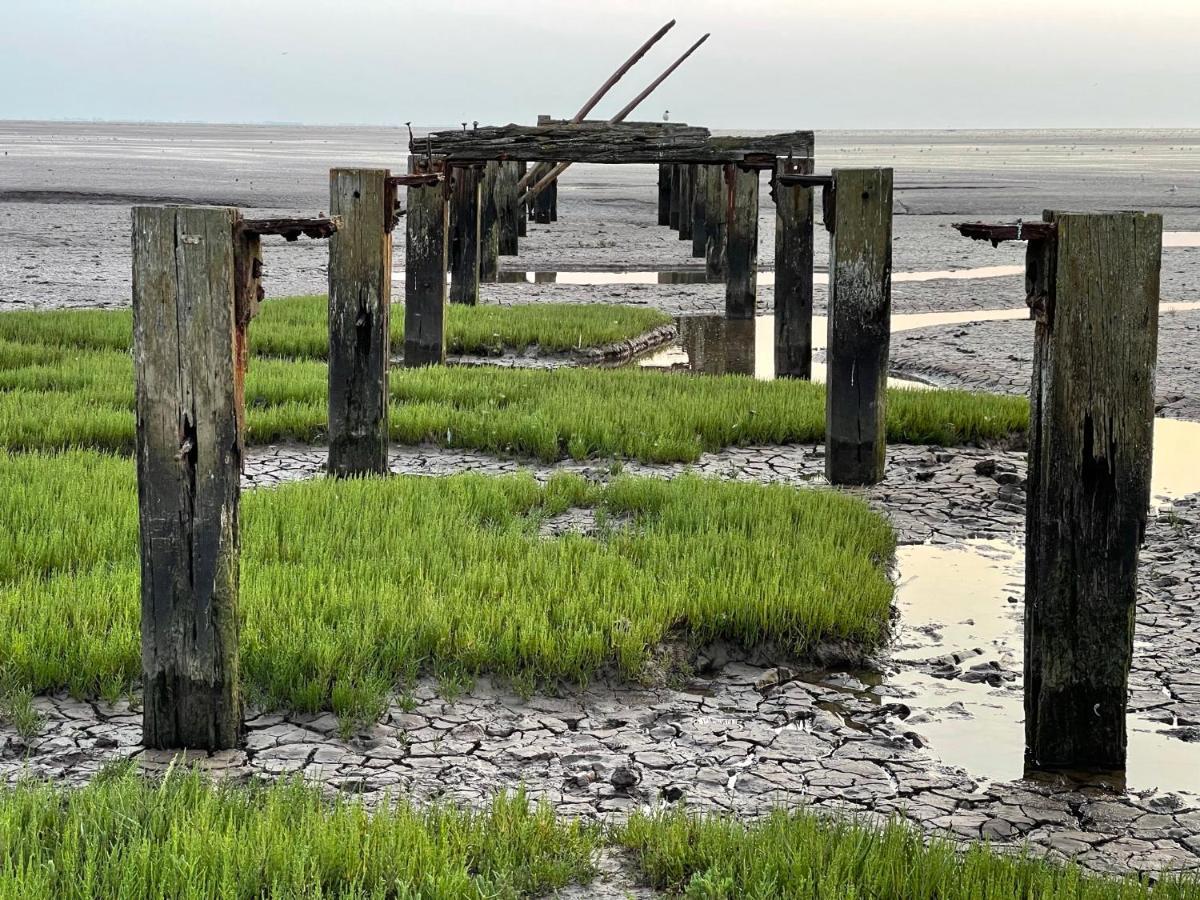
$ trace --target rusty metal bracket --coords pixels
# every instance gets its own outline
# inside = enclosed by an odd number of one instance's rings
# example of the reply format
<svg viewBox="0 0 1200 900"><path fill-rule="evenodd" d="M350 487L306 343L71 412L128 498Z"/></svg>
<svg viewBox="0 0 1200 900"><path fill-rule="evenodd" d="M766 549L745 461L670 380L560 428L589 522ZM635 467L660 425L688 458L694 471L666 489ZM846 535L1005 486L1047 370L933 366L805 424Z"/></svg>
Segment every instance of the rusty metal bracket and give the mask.
<svg viewBox="0 0 1200 900"><path fill-rule="evenodd" d="M1026 301L1032 319L1048 327L1053 327L1055 301L1054 292L1056 273L1057 243L1057 226L1050 212L1043 221L990 224L980 222L972 223L956 223L952 226L962 235L971 239L989 241L994 248L1005 241L1026 241Z"/></svg>
<svg viewBox="0 0 1200 900"><path fill-rule="evenodd" d="M323 239L328 238L337 231L341 223L340 217L299 217L291 218L247 219L240 224L243 230L260 236L267 235L281 235L289 242L294 242L302 235L314 239Z"/></svg>

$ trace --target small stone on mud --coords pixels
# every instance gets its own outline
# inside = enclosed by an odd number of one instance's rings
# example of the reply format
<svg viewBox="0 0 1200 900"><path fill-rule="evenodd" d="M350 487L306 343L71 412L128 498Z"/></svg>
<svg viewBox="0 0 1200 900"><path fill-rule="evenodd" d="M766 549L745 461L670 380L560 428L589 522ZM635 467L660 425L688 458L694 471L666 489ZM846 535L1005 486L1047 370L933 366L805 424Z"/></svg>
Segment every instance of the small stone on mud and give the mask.
<svg viewBox="0 0 1200 900"><path fill-rule="evenodd" d="M615 769L610 778L610 783L615 787L619 789L625 789L634 786L640 782L640 775L628 766L620 766Z"/></svg>

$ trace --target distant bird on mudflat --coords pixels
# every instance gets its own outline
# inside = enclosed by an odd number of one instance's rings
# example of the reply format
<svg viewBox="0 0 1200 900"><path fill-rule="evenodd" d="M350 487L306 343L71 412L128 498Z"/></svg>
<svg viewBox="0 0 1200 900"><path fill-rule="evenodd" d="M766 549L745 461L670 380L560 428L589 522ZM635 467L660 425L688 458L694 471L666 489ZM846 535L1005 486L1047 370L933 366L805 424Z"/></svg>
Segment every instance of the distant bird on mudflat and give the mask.
<svg viewBox="0 0 1200 900"><path fill-rule="evenodd" d="M662 119L665 123L669 121L669 110L664 110L663 114Z"/></svg>

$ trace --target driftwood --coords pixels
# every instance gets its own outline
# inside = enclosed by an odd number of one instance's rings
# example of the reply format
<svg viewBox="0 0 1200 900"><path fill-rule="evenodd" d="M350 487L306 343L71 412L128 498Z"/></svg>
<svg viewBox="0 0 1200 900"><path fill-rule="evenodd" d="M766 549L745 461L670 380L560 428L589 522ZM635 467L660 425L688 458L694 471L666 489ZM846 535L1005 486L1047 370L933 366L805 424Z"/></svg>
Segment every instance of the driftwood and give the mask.
<svg viewBox="0 0 1200 900"><path fill-rule="evenodd" d="M812 156L813 136L811 130L755 137L712 137L708 129L682 125L592 124L587 122L569 125L523 126L514 124L481 128L471 131L436 131L411 150L415 153L429 148L434 156L457 162L512 159L536 162L651 163L673 162L684 163L739 163L749 168L773 169L778 156Z"/></svg>

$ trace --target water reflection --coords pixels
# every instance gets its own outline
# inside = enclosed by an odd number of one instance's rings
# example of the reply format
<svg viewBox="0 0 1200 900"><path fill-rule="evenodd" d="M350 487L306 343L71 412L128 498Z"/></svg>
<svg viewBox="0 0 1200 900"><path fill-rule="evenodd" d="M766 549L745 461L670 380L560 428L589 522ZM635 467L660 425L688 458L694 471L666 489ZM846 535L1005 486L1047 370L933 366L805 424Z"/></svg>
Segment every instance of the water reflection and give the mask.
<svg viewBox="0 0 1200 900"><path fill-rule="evenodd" d="M686 356L686 367L691 371L708 375L731 374L756 375L756 337L758 329L756 320L732 320L717 316L682 317L678 321L680 347Z"/></svg>

